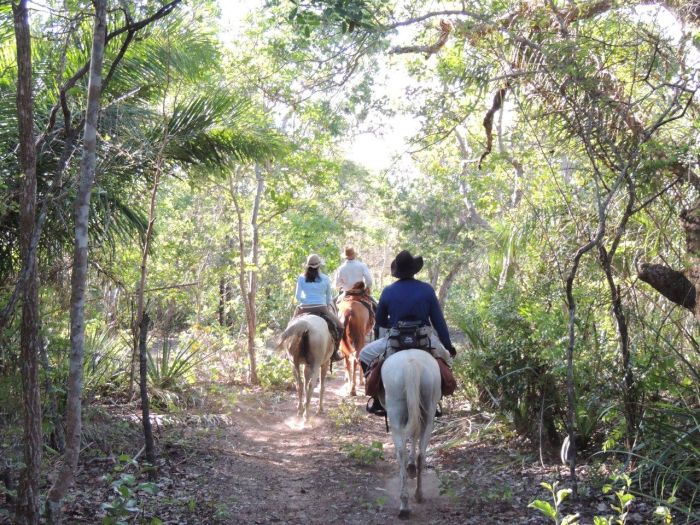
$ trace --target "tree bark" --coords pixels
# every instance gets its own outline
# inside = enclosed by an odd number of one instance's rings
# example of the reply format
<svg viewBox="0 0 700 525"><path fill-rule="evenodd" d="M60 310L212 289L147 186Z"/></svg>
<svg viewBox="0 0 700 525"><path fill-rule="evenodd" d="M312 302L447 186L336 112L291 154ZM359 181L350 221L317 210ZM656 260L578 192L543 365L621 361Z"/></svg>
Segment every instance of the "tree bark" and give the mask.
<svg viewBox="0 0 700 525"><path fill-rule="evenodd" d="M694 204L693 208L682 211L680 215L681 223L686 235L687 265L685 271L677 271L660 264L642 264L638 273L639 279L649 284L664 296L673 302L693 312L696 320L700 322L700 303L697 299L700 289L700 200Z"/></svg>
<svg viewBox="0 0 700 525"><path fill-rule="evenodd" d="M155 453L155 448L150 417L150 407L147 384L147 337L150 319L146 312L142 312L141 317L141 323L139 329L139 344L140 380L139 384L140 388L140 395L142 411L142 424L144 432L146 461L150 464L149 474L149 478L153 480L156 476L155 464L156 460Z"/></svg>
<svg viewBox="0 0 700 525"><path fill-rule="evenodd" d="M70 308L71 326L70 340L71 344L69 372L67 381L66 446L63 462L56 479L48 494L46 509L47 522L51 524L62 523L61 502L66 493L73 484L79 457L82 428L81 411L82 379L84 352L85 317L84 312L88 267L88 236L90 201L96 170L97 129L100 109L100 98L102 90L102 70L106 33L106 0L93 0L95 8L95 18L91 56L86 115L83 139L83 150L78 191L74 205L75 235L71 283L71 304Z"/></svg>
<svg viewBox="0 0 700 525"><path fill-rule="evenodd" d="M245 237L243 215L243 211L239 201L238 192L234 185L233 177L229 177L229 189L236 213L237 218L239 253L239 284L245 309L247 334L247 349L250 362L249 379L252 384L258 384L257 370L255 350L255 337L257 325L256 316L257 269L259 245L258 238L258 227L257 220L261 198L264 187L264 181L260 168L256 164L256 191L250 223L252 236L251 247L251 262L253 266L248 275L246 271L245 248Z"/></svg>
<svg viewBox="0 0 700 525"><path fill-rule="evenodd" d="M39 481L42 452L41 402L38 377L39 323L39 293L38 270L36 258L32 256L31 243L36 223L37 180L36 175L36 151L33 127L33 107L31 45L27 0L22 0L17 4L12 3L16 45L17 67L17 110L19 137L19 162L23 175L22 193L20 200L20 250L22 263L28 270L23 293L22 320L20 334L23 405L24 451L25 467L21 476L17 504L17 522L21 524L38 524L40 515L39 504Z"/></svg>
<svg viewBox="0 0 700 525"><path fill-rule="evenodd" d="M144 312L145 289L147 278L147 267L148 255L153 235L154 225L156 218L156 211L157 197L162 167L162 152L168 139L164 139L163 145L157 159L150 201L148 223L143 245L140 269L140 279L136 299L136 308L132 330L133 336L133 351L131 363L130 380L130 398L132 397L135 372L135 364L136 358L139 354L139 343L140 339L139 332Z"/></svg>

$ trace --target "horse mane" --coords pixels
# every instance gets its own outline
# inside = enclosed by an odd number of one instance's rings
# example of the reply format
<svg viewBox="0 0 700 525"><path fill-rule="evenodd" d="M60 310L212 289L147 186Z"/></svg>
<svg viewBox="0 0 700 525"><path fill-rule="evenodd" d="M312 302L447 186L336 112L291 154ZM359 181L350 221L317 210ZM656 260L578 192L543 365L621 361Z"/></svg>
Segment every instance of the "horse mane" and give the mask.
<svg viewBox="0 0 700 525"><path fill-rule="evenodd" d="M352 292L358 293L360 292L364 292L364 291L366 287L364 282L360 281L356 283L347 291Z"/></svg>

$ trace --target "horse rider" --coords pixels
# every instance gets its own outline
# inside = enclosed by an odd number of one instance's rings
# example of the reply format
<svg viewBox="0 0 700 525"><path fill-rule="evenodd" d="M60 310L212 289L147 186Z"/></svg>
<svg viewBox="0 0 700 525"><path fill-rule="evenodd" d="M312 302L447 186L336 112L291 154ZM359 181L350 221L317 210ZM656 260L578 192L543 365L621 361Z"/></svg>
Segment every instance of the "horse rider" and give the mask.
<svg viewBox="0 0 700 525"><path fill-rule="evenodd" d="M376 314L376 324L384 328L394 329L403 322L412 322L423 326L429 340L429 350L437 358L441 358L449 365L457 352L451 342L446 322L435 292L430 284L413 278L423 268L423 257L412 257L409 251L404 250L399 253L391 263L391 275L398 280L386 287L380 297ZM389 334L370 343L363 348L359 356L363 370L367 372L371 363L384 354L385 358L395 352L389 345L390 330ZM378 399L374 396L372 406L367 408L368 412L380 415L385 413Z"/></svg>
<svg viewBox="0 0 700 525"><path fill-rule="evenodd" d="M371 273L367 265L358 259L355 249L351 246L347 246L344 251L346 259L340 266L337 271L335 279L335 288L341 292L337 300L341 301L345 294L352 289L359 283L364 283L364 289L366 293L363 297L373 302L370 294L373 281Z"/></svg>
<svg viewBox="0 0 700 525"><path fill-rule="evenodd" d="M305 314L313 314L321 317L326 321L330 333L334 341L334 352L331 361L338 361L343 359L338 350L343 331L343 327L334 311L330 278L319 270L322 262L318 254L310 254L304 265L304 273L297 277L295 294L295 298L299 303L295 310L293 317Z"/></svg>

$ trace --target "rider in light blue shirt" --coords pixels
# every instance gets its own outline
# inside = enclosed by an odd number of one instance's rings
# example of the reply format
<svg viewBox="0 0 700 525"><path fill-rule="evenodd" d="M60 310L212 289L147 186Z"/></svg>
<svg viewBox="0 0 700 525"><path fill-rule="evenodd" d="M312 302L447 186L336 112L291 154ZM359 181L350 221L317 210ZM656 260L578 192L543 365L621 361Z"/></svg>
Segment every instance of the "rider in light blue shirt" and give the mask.
<svg viewBox="0 0 700 525"><path fill-rule="evenodd" d="M304 274L297 277L295 297L298 302L303 305L326 305L332 303L331 283L329 277L320 271L314 282L307 282Z"/></svg>
<svg viewBox="0 0 700 525"><path fill-rule="evenodd" d="M294 317L304 314L312 314L320 316L327 322L329 331L335 343L335 348L331 360L336 361L343 359L338 350L344 327L340 322L333 307L333 300L330 280L328 276L320 272L321 260L317 254L310 254L304 266L304 273L298 277L296 283L295 298L299 302L294 313Z"/></svg>

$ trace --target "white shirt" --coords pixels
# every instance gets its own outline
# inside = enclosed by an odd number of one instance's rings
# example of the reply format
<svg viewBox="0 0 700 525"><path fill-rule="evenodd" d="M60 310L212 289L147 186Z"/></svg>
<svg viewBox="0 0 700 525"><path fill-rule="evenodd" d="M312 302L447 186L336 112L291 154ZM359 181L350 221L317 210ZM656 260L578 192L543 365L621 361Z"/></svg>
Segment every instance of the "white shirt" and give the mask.
<svg viewBox="0 0 700 525"><path fill-rule="evenodd" d="M335 283L335 287L344 291L351 289L356 282L363 282L367 288L371 288L373 282L372 280L372 276L366 264L356 259L347 259L339 268L336 274Z"/></svg>

